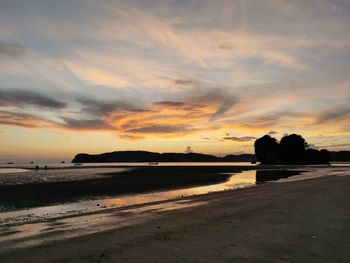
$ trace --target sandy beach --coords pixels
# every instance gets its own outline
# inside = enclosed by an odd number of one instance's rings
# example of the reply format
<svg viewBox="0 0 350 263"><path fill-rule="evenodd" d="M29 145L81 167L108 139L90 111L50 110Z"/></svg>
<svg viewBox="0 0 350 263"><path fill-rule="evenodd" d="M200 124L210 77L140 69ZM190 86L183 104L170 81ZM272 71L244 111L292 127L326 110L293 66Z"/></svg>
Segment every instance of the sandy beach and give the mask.
<svg viewBox="0 0 350 263"><path fill-rule="evenodd" d="M272 183L255 187L183 198L162 202L162 209L141 209L137 211L137 220L132 224L110 226L109 230L103 230L103 223L99 226L102 231L77 237L43 243L39 245L20 248L20 243L31 241L27 240L12 241L13 249L0 252L1 262L172 262L349 262L350 258L347 248L350 238L350 175L340 175L278 184ZM97 216L130 216L132 209L126 208L115 211L107 211ZM45 239L45 233L39 234L34 238ZM81 220L80 224L84 224L84 216L75 220ZM187 204L181 208L175 204ZM49 234L56 235L64 230ZM10 241L2 244L8 245Z"/></svg>

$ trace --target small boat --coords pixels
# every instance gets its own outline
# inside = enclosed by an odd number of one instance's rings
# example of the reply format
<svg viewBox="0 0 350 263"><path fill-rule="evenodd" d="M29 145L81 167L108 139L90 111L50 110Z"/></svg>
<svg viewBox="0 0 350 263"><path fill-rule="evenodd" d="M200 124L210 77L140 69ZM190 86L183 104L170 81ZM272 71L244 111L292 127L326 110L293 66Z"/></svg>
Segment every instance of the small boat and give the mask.
<svg viewBox="0 0 350 263"><path fill-rule="evenodd" d="M251 164L256 164L256 161L252 161Z"/></svg>
<svg viewBox="0 0 350 263"><path fill-rule="evenodd" d="M12 162L7 162L7 164L15 164Z"/></svg>
<svg viewBox="0 0 350 263"><path fill-rule="evenodd" d="M158 162L149 162L149 165L158 165Z"/></svg>
<svg viewBox="0 0 350 263"><path fill-rule="evenodd" d="M83 165L83 163L75 163L74 165L80 166L78 165Z"/></svg>

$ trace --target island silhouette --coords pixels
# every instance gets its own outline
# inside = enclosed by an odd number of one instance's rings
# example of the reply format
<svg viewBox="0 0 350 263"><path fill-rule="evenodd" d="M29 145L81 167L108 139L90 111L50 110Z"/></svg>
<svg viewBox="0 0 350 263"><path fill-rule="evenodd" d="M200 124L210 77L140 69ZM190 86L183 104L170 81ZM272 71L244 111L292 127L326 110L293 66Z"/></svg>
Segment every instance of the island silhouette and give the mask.
<svg viewBox="0 0 350 263"><path fill-rule="evenodd" d="M105 153L93 155L84 153L77 154L72 161L74 163L81 163L120 162L184 162L256 162L256 157L252 154L228 155L224 157L218 157L216 156L198 153L161 153L145 151L117 151L113 152Z"/></svg>
<svg viewBox="0 0 350 263"><path fill-rule="evenodd" d="M313 164L328 164L332 161L335 162L350 161L350 151L335 151L331 152L325 149L320 150L314 149L305 140L301 135L295 134L283 136L279 143L276 138L274 138L269 135L265 135L257 139L254 144L255 154L240 154L236 155L232 154L221 157L206 154L189 152L185 153L162 153L146 151L117 151L98 154L78 153L71 162L76 164L83 163L110 163L114 162L118 163L129 162L145 162L154 164L158 162L249 162L254 163L258 161L262 164L294 164L298 165Z"/></svg>
<svg viewBox="0 0 350 263"><path fill-rule="evenodd" d="M314 149L309 145L301 135L295 134L290 134L292 135L287 135L281 138L280 142L278 143L277 139L272 137L269 135L265 135L262 137L257 139L254 144L255 154L258 160L262 164L290 164L294 165L313 164L329 164L331 159L331 154L328 150L324 149L320 150Z"/></svg>

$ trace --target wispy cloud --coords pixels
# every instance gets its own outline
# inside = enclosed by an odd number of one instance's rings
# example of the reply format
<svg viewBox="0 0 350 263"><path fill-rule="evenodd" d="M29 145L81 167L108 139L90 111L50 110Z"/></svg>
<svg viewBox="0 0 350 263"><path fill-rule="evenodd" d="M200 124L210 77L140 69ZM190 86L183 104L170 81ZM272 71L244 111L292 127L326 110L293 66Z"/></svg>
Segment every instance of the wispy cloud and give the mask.
<svg viewBox="0 0 350 263"><path fill-rule="evenodd" d="M36 92L29 91L25 90L13 89L6 90L0 90L0 107L5 107L12 106L19 107L32 106L44 108L49 109L56 109L54 110L63 109L66 105L66 103L57 100L43 95Z"/></svg>
<svg viewBox="0 0 350 263"><path fill-rule="evenodd" d="M114 128L108 124L102 119L75 119L63 117L64 122L65 123L61 126L68 129L79 130L111 130Z"/></svg>
<svg viewBox="0 0 350 263"><path fill-rule="evenodd" d="M337 106L326 111L321 112L317 117L317 122L321 123L324 122L334 121L339 120L343 120L345 117L348 121L350 118L350 107L347 103L347 105L343 105Z"/></svg>
<svg viewBox="0 0 350 263"><path fill-rule="evenodd" d="M3 125L17 126L21 127L32 128L53 128L57 127L58 123L55 122L47 119L43 118L30 114L14 112L6 111L0 111L0 124Z"/></svg>
<svg viewBox="0 0 350 263"><path fill-rule="evenodd" d="M249 136L239 137L232 136L230 137L225 137L222 139L227 140L239 142L246 142L251 141L256 139L256 137Z"/></svg>
<svg viewBox="0 0 350 263"><path fill-rule="evenodd" d="M10 133L7 131L0 131L0 136L7 135Z"/></svg>
<svg viewBox="0 0 350 263"><path fill-rule="evenodd" d="M13 57L13 58L21 56L24 52L25 50L23 46L18 43L10 42L0 41L0 56L9 57Z"/></svg>

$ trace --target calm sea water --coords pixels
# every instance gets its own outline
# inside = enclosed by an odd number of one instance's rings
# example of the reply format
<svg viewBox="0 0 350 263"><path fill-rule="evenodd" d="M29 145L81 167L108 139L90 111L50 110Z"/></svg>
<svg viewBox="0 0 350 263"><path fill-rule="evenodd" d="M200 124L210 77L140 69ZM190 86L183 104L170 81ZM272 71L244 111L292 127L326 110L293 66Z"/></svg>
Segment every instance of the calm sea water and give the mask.
<svg viewBox="0 0 350 263"><path fill-rule="evenodd" d="M35 183L46 182L74 181L79 180L103 178L108 173L121 172L130 169L133 167L154 166L147 163L88 163L80 165L76 165L69 163L34 164L22 163L16 163L12 164L0 164L0 185ZM245 166L254 167L258 165L247 162L176 162L178 163L170 162L166 162L162 163L158 163L157 166L234 166ZM332 167L349 167L350 163L344 163L332 163ZM34 170L36 166L40 166L38 170ZM43 169L47 165L47 170Z"/></svg>
<svg viewBox="0 0 350 263"><path fill-rule="evenodd" d="M64 167L66 168L58 169L60 168L46 170L42 169L37 170L21 168L0 168L0 185L10 185L21 184L47 182L74 181L90 179L96 179L104 177L106 173L122 172L123 171L128 170L128 168L118 168L90 167L74 168Z"/></svg>
<svg viewBox="0 0 350 263"><path fill-rule="evenodd" d="M147 162L127 162L123 163L119 162L112 162L110 163L86 163L77 165L72 163L32 163L34 164L26 163L0 163L0 168L25 168L34 169L37 165L42 169L45 165L49 168L59 168L82 167L113 167L136 166L148 166L151 164ZM252 164L249 162L159 162L156 166L254 166L257 164Z"/></svg>
<svg viewBox="0 0 350 263"><path fill-rule="evenodd" d="M62 163L42 164L15 163L13 164L0 164L0 185L19 184L49 182L72 181L90 179L96 179L104 177L106 173L111 173L125 171L133 167L154 166L147 163L91 163L79 165L75 165L70 163L60 164ZM253 166L257 165L246 162L221 162L192 163L190 162L178 163L170 162L168 163L158 163L157 166ZM38 166L38 171L34 168Z"/></svg>

